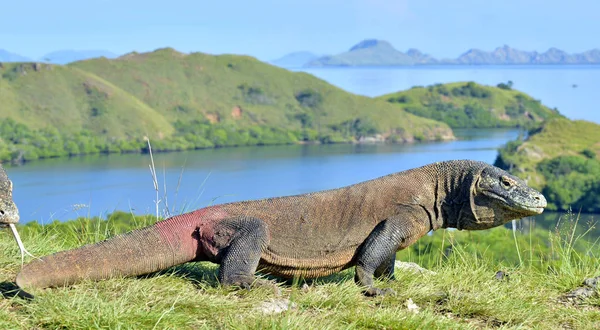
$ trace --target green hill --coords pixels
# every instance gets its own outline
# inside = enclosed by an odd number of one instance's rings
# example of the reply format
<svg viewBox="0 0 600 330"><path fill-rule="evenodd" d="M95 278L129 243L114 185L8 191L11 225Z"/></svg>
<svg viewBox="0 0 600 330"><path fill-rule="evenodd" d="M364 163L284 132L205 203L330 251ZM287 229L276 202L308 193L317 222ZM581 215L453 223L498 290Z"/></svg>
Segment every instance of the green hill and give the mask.
<svg viewBox="0 0 600 330"><path fill-rule="evenodd" d="M408 90L384 95L377 98L394 104L407 111L416 115L445 122L453 128L484 128L530 126L552 117L562 117L556 109L549 109L540 102L521 92L512 89L510 81L508 84L501 83L496 87L482 85L472 82L456 82L458 83L439 84L423 87L414 87Z"/></svg>
<svg viewBox="0 0 600 330"><path fill-rule="evenodd" d="M173 128L165 117L118 87L92 73L81 70L75 67L32 63L4 64L0 71L2 78L0 85L0 118L11 118L33 129L43 128L48 126L74 132L84 129L95 131L116 138L132 137L153 132L169 135L173 133Z"/></svg>
<svg viewBox="0 0 600 330"><path fill-rule="evenodd" d="M349 93L306 73L296 73L264 63L247 56L225 55L216 56L199 53L185 55L167 47L149 53L131 53L116 59L100 58L77 62L65 66L34 63L2 63L0 69L0 160L25 161L40 158L101 152L128 152L145 151L144 136L152 138L154 150L177 150L212 147L311 142L349 142L368 137L384 140L399 141L453 139L452 130L445 124L413 115L387 102Z"/></svg>
<svg viewBox="0 0 600 330"><path fill-rule="evenodd" d="M520 177L527 180L530 185L541 190L549 201L549 210L568 210L597 213L600 211L600 125L591 122L579 120L573 121L563 118L554 118L542 124L539 128L532 130L526 138L511 142L500 150L496 165L510 171Z"/></svg>

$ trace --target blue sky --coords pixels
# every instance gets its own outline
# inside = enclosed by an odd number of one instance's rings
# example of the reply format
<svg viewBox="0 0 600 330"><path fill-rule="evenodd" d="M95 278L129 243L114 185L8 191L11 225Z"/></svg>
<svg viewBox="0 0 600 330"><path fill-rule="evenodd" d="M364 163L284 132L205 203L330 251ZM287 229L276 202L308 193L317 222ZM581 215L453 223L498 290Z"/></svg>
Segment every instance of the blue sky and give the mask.
<svg viewBox="0 0 600 330"><path fill-rule="evenodd" d="M263 60L272 60L292 51L306 50L324 54L340 53L364 38L375 38L390 41L399 51L414 47L437 57L455 57L470 48L491 49L506 44L519 49L544 51L551 47L557 47L572 53L600 47L600 1L516 0L491 1L481 0L272 0L165 0L161 1L149 0L4 0L2 6L2 18L0 22L0 48L33 58L38 58L51 51L62 49L104 49L120 54L134 50L147 51L168 46L185 52L200 51L214 54L225 53L248 54Z"/></svg>

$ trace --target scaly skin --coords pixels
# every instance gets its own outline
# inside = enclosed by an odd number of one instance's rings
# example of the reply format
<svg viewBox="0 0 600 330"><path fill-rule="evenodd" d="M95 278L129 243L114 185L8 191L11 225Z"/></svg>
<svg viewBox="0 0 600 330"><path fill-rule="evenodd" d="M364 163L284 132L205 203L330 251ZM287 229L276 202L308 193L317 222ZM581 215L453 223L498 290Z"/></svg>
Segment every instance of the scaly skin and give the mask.
<svg viewBox="0 0 600 330"><path fill-rule="evenodd" d="M18 223L20 218L18 209L13 200L12 194L13 186L12 181L8 178L7 174L0 163L0 226L12 223Z"/></svg>
<svg viewBox="0 0 600 330"><path fill-rule="evenodd" d="M118 236L103 242L54 254L32 262L23 268L17 277L17 285L24 289L52 287L73 284L85 279L99 280L117 276L134 276L153 272L190 261L210 261L220 264L219 279L222 284L249 287L255 279L254 274L257 270L286 278L296 277L313 278L329 275L352 266L356 267L355 282L364 287L366 295L377 295L387 293L373 286L373 277L393 277L393 266L396 252L407 247L431 230L446 228L478 230L499 226L511 220L542 213L546 203L544 196L507 172L482 162L461 160L435 163L341 188L300 195L224 204L205 208L170 218L149 227Z"/></svg>

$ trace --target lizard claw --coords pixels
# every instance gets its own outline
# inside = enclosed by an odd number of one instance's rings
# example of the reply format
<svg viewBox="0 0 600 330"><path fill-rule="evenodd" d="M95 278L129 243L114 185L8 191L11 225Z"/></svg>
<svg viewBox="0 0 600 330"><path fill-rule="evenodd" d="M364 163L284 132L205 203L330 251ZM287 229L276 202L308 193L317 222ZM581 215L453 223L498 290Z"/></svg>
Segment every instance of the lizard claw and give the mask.
<svg viewBox="0 0 600 330"><path fill-rule="evenodd" d="M280 287L271 281L251 278L251 279L240 279L230 282L225 285L230 286L237 287L241 289L250 290L251 288L262 287L272 288L275 295L279 296L281 293Z"/></svg>
<svg viewBox="0 0 600 330"><path fill-rule="evenodd" d="M383 296L390 295L396 295L396 293L393 289L389 288L382 289L374 287L369 287L367 290L363 291L363 294L369 297Z"/></svg>

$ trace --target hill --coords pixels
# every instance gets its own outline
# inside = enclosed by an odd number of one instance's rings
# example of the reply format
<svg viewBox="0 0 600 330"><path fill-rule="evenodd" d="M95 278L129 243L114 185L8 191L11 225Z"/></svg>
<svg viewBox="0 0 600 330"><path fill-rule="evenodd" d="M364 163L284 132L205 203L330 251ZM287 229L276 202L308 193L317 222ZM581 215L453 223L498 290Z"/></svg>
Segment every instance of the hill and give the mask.
<svg viewBox="0 0 600 330"><path fill-rule="evenodd" d="M300 51L298 52L294 52L286 55L278 59L271 61L270 63L277 66L285 68L298 68L303 66L307 63L320 57L320 56L310 52L306 51Z"/></svg>
<svg viewBox="0 0 600 330"><path fill-rule="evenodd" d="M386 102L348 93L306 73L296 73L264 63L247 56L225 55L216 56L199 53L185 55L167 47L148 53L131 53L115 59L100 58L76 62L65 66L36 63L3 64L0 68L0 119L4 119L0 131L0 160L23 160L98 152L143 151L146 147L144 136L151 137L156 151L246 145L309 142L350 142L371 136L379 140L408 141L453 138L452 132L446 124L412 115ZM47 141L59 141L50 149ZM68 151L60 145L74 146Z"/></svg>
<svg viewBox="0 0 600 330"><path fill-rule="evenodd" d="M332 56L325 56L309 62L305 65L310 67L323 66L384 66L407 65L411 65L416 62L412 57L395 49L391 44L385 41L370 39L362 41L351 48L346 52Z"/></svg>
<svg viewBox="0 0 600 330"><path fill-rule="evenodd" d="M55 64L67 64L73 62L94 58L104 57L109 58L115 58L119 56L111 52L103 50L58 50L60 51L55 51L42 56L41 60L47 62Z"/></svg>
<svg viewBox="0 0 600 330"><path fill-rule="evenodd" d="M31 61L28 58L15 53L10 52L3 49L0 49L0 62L20 62Z"/></svg>
<svg viewBox="0 0 600 330"><path fill-rule="evenodd" d="M0 72L2 78L0 88L0 102L1 106L0 119L10 118L32 129L53 128L73 133L83 129L118 139L129 138L152 132L168 135L174 131L166 118L115 85L93 74L74 67L37 63L11 63L2 65Z"/></svg>
<svg viewBox="0 0 600 330"><path fill-rule="evenodd" d="M572 121L565 118L554 118L544 123L539 127L529 132L527 137L509 143L501 150L494 164L508 170L520 177L527 180L530 185L541 190L549 201L549 210L558 210L567 211L571 208L575 212L579 211L596 213L600 213L600 125L582 120Z"/></svg>
<svg viewBox="0 0 600 330"><path fill-rule="evenodd" d="M482 85L472 82L456 82L458 83L438 84L425 87L414 87L408 90L388 94L378 97L378 99L387 101L415 115L442 121L454 128L484 128L529 126L555 116L561 116L557 110L548 108L526 94L512 89L512 83L500 83L496 87Z"/></svg>

